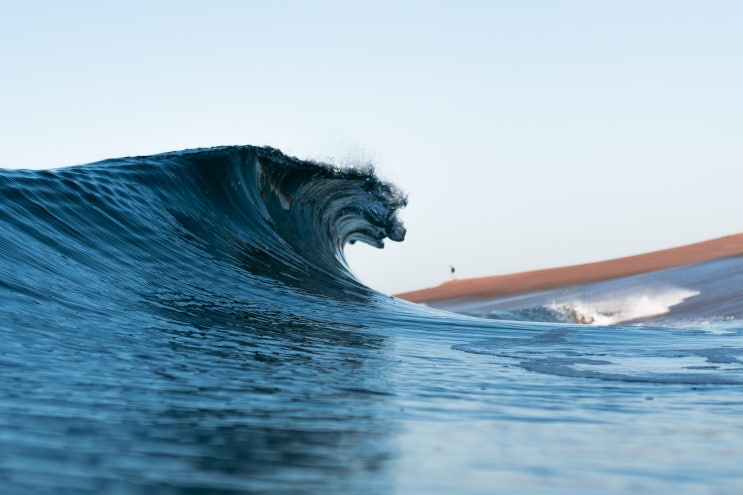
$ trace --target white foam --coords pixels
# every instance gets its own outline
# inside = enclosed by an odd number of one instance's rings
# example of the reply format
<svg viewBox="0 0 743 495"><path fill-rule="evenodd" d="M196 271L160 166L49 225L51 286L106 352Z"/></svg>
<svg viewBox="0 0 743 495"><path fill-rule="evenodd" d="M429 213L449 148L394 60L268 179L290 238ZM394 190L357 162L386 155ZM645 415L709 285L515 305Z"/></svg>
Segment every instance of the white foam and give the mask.
<svg viewBox="0 0 743 495"><path fill-rule="evenodd" d="M669 312L672 307L681 303L691 297L699 295L699 291L680 288L666 288L649 290L635 294L627 294L594 300L586 299L567 302L560 302L554 301L548 308L568 315L578 323L597 325L613 325L632 320L665 314Z"/></svg>

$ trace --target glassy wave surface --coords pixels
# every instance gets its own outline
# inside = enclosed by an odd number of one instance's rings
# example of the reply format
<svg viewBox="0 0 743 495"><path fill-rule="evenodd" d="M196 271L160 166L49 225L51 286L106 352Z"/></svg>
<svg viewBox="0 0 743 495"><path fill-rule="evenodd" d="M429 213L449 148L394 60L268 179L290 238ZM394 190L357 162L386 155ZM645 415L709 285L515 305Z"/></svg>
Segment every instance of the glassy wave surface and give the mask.
<svg viewBox="0 0 743 495"><path fill-rule="evenodd" d="M521 312L489 307L465 308L462 315L408 303L366 288L353 277L342 255L345 244L360 241L381 247L385 239L402 241L406 231L396 215L406 196L365 169L346 169L290 158L273 149L244 146L183 151L44 171L0 171L0 483L3 493L407 493L739 493L743 488L739 467L743 464L743 325L739 324L738 258L687 267L655 279L622 284L612 302L591 300L586 294L530 301ZM652 319L674 311L642 310L642 289L655 306L685 308L674 321ZM580 325L581 317L602 325Z"/></svg>

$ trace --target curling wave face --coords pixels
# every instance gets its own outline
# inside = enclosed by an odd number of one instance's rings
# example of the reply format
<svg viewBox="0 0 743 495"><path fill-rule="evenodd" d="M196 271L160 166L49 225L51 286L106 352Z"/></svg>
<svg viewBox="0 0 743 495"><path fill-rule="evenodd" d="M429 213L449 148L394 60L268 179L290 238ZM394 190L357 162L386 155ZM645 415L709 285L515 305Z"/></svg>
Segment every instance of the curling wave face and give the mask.
<svg viewBox="0 0 743 495"><path fill-rule="evenodd" d="M406 202L405 195L367 170L343 169L287 157L275 149L244 146L185 151L44 171L0 171L0 377L0 476L4 493L480 493L502 486L560 493L617 493L622 485L666 493L683 474L691 491L716 485L721 491L739 489L740 443L743 433L734 404L743 403L743 327L728 319L713 332L701 327L590 327L556 321L499 321L444 312L391 298L357 282L345 262L342 246L359 240L381 248L386 238L401 242L406 232L396 213ZM711 281L720 277L708 268L696 267ZM568 443L572 455L554 455Z"/></svg>
<svg viewBox="0 0 743 495"><path fill-rule="evenodd" d="M252 302L272 306L267 289L342 297L365 297L370 293L349 274L342 253L343 244L359 240L381 247L385 237L400 241L406 233L395 212L407 202L396 188L377 179L371 171L343 170L290 158L271 148L227 147L107 161L90 165L42 172L6 171L0 178L0 190L5 201L2 249L3 286L18 319L38 313L39 300L71 315L135 311L145 304L164 310L159 300L167 294L176 294L181 298L198 298L207 293L210 301L244 293Z"/></svg>

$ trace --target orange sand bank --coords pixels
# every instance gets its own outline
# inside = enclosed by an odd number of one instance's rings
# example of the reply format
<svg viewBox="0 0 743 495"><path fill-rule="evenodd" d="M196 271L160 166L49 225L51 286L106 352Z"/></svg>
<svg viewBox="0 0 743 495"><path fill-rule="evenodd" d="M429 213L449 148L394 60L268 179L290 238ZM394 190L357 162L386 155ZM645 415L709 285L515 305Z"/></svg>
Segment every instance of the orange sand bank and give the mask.
<svg viewBox="0 0 743 495"><path fill-rule="evenodd" d="M574 285L601 281L660 270L679 266L733 256L743 255L743 234L738 234L674 248L621 258L579 265L531 271L513 274L448 281L436 287L398 294L397 297L413 302L428 302L463 297L492 298L552 289Z"/></svg>

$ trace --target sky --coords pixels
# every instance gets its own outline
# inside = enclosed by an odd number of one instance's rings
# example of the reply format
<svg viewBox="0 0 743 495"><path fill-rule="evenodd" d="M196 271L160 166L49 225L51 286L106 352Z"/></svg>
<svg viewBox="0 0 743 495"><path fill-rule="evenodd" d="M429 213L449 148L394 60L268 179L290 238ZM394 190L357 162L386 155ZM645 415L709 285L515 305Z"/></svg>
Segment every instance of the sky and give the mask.
<svg viewBox="0 0 743 495"><path fill-rule="evenodd" d="M53 168L112 158L191 148L238 144L270 145L294 156L346 165L373 162L379 175L407 192L410 203L401 216L408 229L407 241L378 250L358 244L346 250L351 268L366 283L389 294L436 285L450 278L450 264L460 279L602 260L743 232L743 2L733 1L381 1L117 1L0 1L0 168Z"/></svg>

